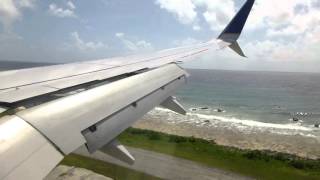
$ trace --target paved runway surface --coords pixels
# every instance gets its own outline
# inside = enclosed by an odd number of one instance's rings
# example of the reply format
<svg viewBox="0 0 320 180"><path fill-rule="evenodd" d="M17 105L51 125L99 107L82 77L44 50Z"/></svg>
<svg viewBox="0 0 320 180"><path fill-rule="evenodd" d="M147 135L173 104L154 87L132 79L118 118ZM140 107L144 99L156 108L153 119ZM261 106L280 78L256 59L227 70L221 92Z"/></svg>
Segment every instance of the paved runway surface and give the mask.
<svg viewBox="0 0 320 180"><path fill-rule="evenodd" d="M112 180L111 178L103 176L94 172L83 168L79 168L62 165L60 165L54 169L48 176L43 179L46 180Z"/></svg>
<svg viewBox="0 0 320 180"><path fill-rule="evenodd" d="M131 166L104 154L100 152L98 152L92 155L88 154L85 148L83 147L78 149L75 153L86 156L105 161L119 165L142 172L159 177L164 179L168 179L181 180L179 179L188 180L210 180L221 179L225 180L244 179L250 179L250 178L229 172L214 168L207 167L192 161L187 160L170 156L163 154L158 153L135 148L128 148L128 149L136 159L135 164Z"/></svg>

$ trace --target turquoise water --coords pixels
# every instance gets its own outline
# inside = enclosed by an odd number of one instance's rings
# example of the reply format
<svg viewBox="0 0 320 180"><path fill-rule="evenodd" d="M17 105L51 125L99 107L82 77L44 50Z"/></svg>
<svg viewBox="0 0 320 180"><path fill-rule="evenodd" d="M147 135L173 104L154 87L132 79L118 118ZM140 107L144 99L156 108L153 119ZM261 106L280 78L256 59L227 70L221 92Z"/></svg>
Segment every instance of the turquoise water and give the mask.
<svg viewBox="0 0 320 180"><path fill-rule="evenodd" d="M187 85L177 92L177 96L187 108L208 107L208 110L196 110L198 113L231 117L269 123L287 124L292 122L292 117L296 117L302 125L311 126L320 122L320 74L296 73L262 72L248 72L230 71L208 70L187 70L191 74ZM218 107L227 112L221 113L215 112Z"/></svg>
<svg viewBox="0 0 320 180"><path fill-rule="evenodd" d="M289 135L301 135L316 138L320 138L320 128L315 127L315 124L320 123L320 74L294 73L262 72L248 72L230 71L208 70L187 70L191 75L188 80L188 84L177 92L176 96L188 111L186 116L179 115L163 108L157 108L148 114L147 118L162 120L177 125L187 123L198 127L201 126L208 128L223 128L240 131L245 133L254 134L261 132ZM293 121L293 117L299 119L298 121ZM218 113L217 109L224 110Z"/></svg>

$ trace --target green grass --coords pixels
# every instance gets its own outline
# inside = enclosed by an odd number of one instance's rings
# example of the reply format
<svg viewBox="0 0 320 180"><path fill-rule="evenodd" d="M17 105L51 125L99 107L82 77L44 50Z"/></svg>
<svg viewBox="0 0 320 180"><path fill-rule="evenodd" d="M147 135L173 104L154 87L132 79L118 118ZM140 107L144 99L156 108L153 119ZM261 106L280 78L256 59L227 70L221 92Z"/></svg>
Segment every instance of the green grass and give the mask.
<svg viewBox="0 0 320 180"><path fill-rule="evenodd" d="M262 151L242 150L235 148L227 147L218 145L211 141L189 137L184 137L172 135L146 130L130 128L119 136L119 140L124 144L130 146L144 149L158 152L198 162L209 166L218 168L261 179L288 179L292 180L297 179L320 179L320 160L313 160L303 159L292 155L267 151Z"/></svg>
<svg viewBox="0 0 320 180"><path fill-rule="evenodd" d="M90 170L91 170L97 173L111 178L115 180L128 180L126 179L135 180L140 180L144 179L149 180L160 180L160 178L159 178L133 170L120 166L106 162L74 154L69 154L71 155L66 156L60 164L66 165L69 166L73 166L83 168Z"/></svg>

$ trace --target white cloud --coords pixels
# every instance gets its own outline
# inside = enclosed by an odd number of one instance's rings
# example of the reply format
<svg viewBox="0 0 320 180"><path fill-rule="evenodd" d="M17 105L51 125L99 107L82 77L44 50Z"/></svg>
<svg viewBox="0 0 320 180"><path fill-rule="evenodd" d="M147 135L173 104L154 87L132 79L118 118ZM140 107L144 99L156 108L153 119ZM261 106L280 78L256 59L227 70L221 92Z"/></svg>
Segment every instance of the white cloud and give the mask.
<svg viewBox="0 0 320 180"><path fill-rule="evenodd" d="M268 35L272 36L275 35L294 35L305 32L309 28L318 25L320 20L320 4L318 0L304 0L306 1L298 0L256 0L247 24L246 28L253 30L264 28L269 30ZM236 10L234 0L161 0L157 0L156 4L170 13L174 14L180 23L190 25L195 30L201 29L198 25L200 18L199 17L201 14L205 22L209 24L212 30L222 30L236 13Z"/></svg>
<svg viewBox="0 0 320 180"><path fill-rule="evenodd" d="M202 30L200 29L202 28L198 25L193 25L192 29L193 27L193 30L198 31Z"/></svg>
<svg viewBox="0 0 320 180"><path fill-rule="evenodd" d="M244 46L245 51L248 53L248 57L255 59L259 59L271 61L280 61L295 62L318 61L318 57L320 56L320 28L318 27L313 30L302 35L301 35L293 41L287 41L267 40L251 42Z"/></svg>
<svg viewBox="0 0 320 180"><path fill-rule="evenodd" d="M258 0L255 5L252 13L247 24L249 29L252 31L259 29L265 29L267 35L258 39L264 39L263 41L248 43L247 48L252 54L252 56L258 59L262 58L266 58L272 61L317 61L320 54L319 47L320 43L320 9L314 5L315 0L307 0L303 1L299 0L270 0L266 1L262 0ZM301 7L303 7L303 11L301 11Z"/></svg>
<svg viewBox="0 0 320 180"><path fill-rule="evenodd" d="M67 4L68 7L73 10L74 9L76 9L76 7L72 1L68 1Z"/></svg>
<svg viewBox="0 0 320 180"><path fill-rule="evenodd" d="M273 27L278 27L287 22L293 17L294 13L294 7L300 2L304 2L300 0L267 0L269 1L261 0L257 0L254 5L252 12L251 11L252 17L251 15L248 21L248 26L251 28L256 29L256 28L268 26Z"/></svg>
<svg viewBox="0 0 320 180"><path fill-rule="evenodd" d="M77 33L79 32L72 32L71 34L72 42L71 46L74 47L78 48L80 50L95 50L105 48L109 47L107 45L101 42L94 42L92 41L86 42L80 38L79 34Z"/></svg>
<svg viewBox="0 0 320 180"><path fill-rule="evenodd" d="M177 40L172 43L176 46L187 46L196 44L202 42L198 40L190 37L187 38L182 40Z"/></svg>
<svg viewBox="0 0 320 180"><path fill-rule="evenodd" d="M293 35L295 36L304 33L318 25L320 22L320 14L319 9L314 5L316 0L303 0L305 1L297 0L267 0L269 1L262 0L258 0L255 4L253 9L252 14L249 19L247 25L248 25L248 29L255 30L260 28L264 28L268 29L268 36L288 36ZM303 7L303 13L296 10Z"/></svg>
<svg viewBox="0 0 320 180"><path fill-rule="evenodd" d="M119 38L124 36L124 33L116 33L115 36Z"/></svg>
<svg viewBox="0 0 320 180"><path fill-rule="evenodd" d="M141 41L138 41L135 43L138 49L142 49L149 50L153 49L151 43L148 42L144 40L139 40Z"/></svg>
<svg viewBox="0 0 320 180"><path fill-rule="evenodd" d="M2 23L5 34L12 33L12 25L13 23L21 18L22 18L22 13L23 9L31 9L34 7L35 1L36 0L0 0L0 22Z"/></svg>
<svg viewBox="0 0 320 180"><path fill-rule="evenodd" d="M202 14L207 23L209 24L212 30L221 30L231 19L234 16L235 12L235 5L233 0L193 0L196 5L200 7L204 7L206 10Z"/></svg>
<svg viewBox="0 0 320 180"><path fill-rule="evenodd" d="M259 41L254 41L247 44L243 43L243 47L248 51L248 56L252 58L263 59L270 61L294 61L311 60L316 61L320 54L320 28L318 28L320 24L320 0L256 0L252 11L245 28L252 32L251 38L259 38ZM204 20L210 27L213 31L221 31L236 13L236 9L234 0L189 0L183 1L157 0L156 4L160 5L160 7L175 15L180 23L190 25L194 30L198 30L200 20ZM183 41L174 43L178 45L188 44L192 42L192 38L188 38ZM241 6L246 1L241 0ZM259 31L258 35L252 34Z"/></svg>
<svg viewBox="0 0 320 180"><path fill-rule="evenodd" d="M125 35L124 33L119 32L114 35L121 40L121 41L125 46L128 50L136 52L144 52L153 50L153 48L152 44L144 40L133 41L128 39Z"/></svg>
<svg viewBox="0 0 320 180"><path fill-rule="evenodd" d="M51 15L62 18L66 17L73 18L77 17L74 11L76 8L76 6L70 1L69 0L66 4L66 8L59 7L55 4L53 3L49 5L49 9L48 11Z"/></svg>
<svg viewBox="0 0 320 180"><path fill-rule="evenodd" d="M212 30L220 30L224 26L225 26L235 12L235 6L233 0L157 0L156 3L158 5L162 8L175 15L179 22L183 24L192 25L193 30L200 30L200 26L197 25L197 21L199 20L198 14L196 10L201 8L206 10L201 14L205 20L210 26Z"/></svg>
<svg viewBox="0 0 320 180"><path fill-rule="evenodd" d="M156 3L157 4L159 5L161 9L164 9L171 13L173 13L179 21L180 23L185 24L192 24L197 16L197 12L195 10L196 7L192 1L193 0L157 0Z"/></svg>
<svg viewBox="0 0 320 180"><path fill-rule="evenodd" d="M19 7L32 8L34 7L35 0L16 0L15 2L17 3Z"/></svg>
<svg viewBox="0 0 320 180"><path fill-rule="evenodd" d="M267 31L267 37L276 37L274 36L280 37L284 37L288 36L297 35L301 33L303 33L303 31L300 31L302 30L292 25L290 26L288 26L284 28L279 29L269 28Z"/></svg>

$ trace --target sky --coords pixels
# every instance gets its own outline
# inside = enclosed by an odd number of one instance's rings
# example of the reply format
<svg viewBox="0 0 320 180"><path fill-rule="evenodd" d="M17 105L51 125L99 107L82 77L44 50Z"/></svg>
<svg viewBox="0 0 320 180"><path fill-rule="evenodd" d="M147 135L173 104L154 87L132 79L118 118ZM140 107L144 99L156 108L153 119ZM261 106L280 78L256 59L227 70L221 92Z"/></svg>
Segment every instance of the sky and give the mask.
<svg viewBox="0 0 320 180"><path fill-rule="evenodd" d="M244 2L246 0L141 0L137 1L127 0L27 0L0 0L0 60L44 62L60 63L98 59L133 54L146 53L167 48L207 41L217 37ZM240 38L239 43L248 58L243 58L228 49L217 51L215 50L183 65L188 68L266 71L315 72L320 72L320 0L256 0L255 4Z"/></svg>

